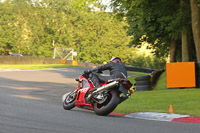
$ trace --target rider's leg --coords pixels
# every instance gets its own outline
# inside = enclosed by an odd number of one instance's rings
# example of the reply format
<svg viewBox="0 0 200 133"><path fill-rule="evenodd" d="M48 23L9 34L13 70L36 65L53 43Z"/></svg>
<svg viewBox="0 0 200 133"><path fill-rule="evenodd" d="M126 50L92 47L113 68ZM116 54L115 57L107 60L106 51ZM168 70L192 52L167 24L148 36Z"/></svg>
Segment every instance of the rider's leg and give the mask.
<svg viewBox="0 0 200 133"><path fill-rule="evenodd" d="M95 87L96 88L100 87L101 86L97 75L96 73L91 73L89 76Z"/></svg>
<svg viewBox="0 0 200 133"><path fill-rule="evenodd" d="M111 76L109 75L104 75L97 73L91 73L90 75L90 79L91 79L95 87L97 88L101 86L100 83L100 82L104 83L109 80L111 79L115 79Z"/></svg>
<svg viewBox="0 0 200 133"><path fill-rule="evenodd" d="M100 74L96 75L98 76L99 81L104 83L109 80L114 79L113 77L109 75Z"/></svg>

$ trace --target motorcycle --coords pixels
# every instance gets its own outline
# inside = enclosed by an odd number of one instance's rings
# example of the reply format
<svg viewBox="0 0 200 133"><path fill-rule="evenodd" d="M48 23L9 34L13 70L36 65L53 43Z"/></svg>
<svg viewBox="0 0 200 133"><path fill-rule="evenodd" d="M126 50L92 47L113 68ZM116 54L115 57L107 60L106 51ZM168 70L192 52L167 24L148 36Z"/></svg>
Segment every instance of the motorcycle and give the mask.
<svg viewBox="0 0 200 133"><path fill-rule="evenodd" d="M95 87L94 86L92 82L89 78L89 74L82 74L79 79L75 79L78 83L78 87L73 91L66 94L62 96L63 103L63 107L65 110L69 110L75 107L75 106L80 108L94 111L97 115L100 115L105 116L111 113L117 106L117 105L121 103L130 97L133 92L133 90L129 89L133 86L129 80L125 79L117 78L119 79L114 79L107 81L104 83L100 83L101 87L98 88L94 91L91 90Z"/></svg>

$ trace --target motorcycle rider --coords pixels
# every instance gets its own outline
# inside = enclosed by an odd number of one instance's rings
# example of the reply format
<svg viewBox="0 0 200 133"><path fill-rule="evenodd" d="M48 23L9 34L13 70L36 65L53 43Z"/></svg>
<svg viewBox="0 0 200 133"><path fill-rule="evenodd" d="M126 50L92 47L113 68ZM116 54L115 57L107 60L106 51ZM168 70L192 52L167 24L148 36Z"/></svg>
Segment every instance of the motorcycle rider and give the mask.
<svg viewBox="0 0 200 133"><path fill-rule="evenodd" d="M127 78L127 71L125 65L122 63L120 58L118 57L115 57L111 58L110 62L104 65L95 67L96 68L92 68L88 70L85 70L84 72L85 74L89 74L89 77L93 83L95 87L92 91L94 91L98 88L101 87L100 82L105 82L112 79L122 78L123 79ZM100 73L97 72L105 71L103 70L108 70L110 71L110 75L104 75Z"/></svg>

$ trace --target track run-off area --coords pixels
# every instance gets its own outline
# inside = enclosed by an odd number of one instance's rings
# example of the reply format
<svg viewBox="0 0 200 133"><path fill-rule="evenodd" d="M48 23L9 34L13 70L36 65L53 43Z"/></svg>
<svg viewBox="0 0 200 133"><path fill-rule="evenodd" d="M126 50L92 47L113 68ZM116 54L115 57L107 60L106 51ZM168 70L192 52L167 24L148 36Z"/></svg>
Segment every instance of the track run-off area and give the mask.
<svg viewBox="0 0 200 133"><path fill-rule="evenodd" d="M0 69L0 133L120 133L124 132L135 133L199 133L200 129L200 124L182 123L165 121L147 120L142 119L125 117L117 115L97 116L94 112L81 109L75 108L69 111L63 110L61 99L62 95L66 93L75 89L77 85L76 81L74 79L79 77L80 75L86 68L75 67L75 68L50 69L48 70L31 70L9 69Z"/></svg>

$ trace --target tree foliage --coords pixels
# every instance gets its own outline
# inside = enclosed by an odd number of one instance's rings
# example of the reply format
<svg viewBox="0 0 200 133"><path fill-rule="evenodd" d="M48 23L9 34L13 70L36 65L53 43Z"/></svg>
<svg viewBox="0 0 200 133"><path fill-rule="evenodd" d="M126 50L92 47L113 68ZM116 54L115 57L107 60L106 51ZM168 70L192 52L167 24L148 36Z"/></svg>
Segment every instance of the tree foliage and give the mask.
<svg viewBox="0 0 200 133"><path fill-rule="evenodd" d="M115 11L121 16L126 17L127 22L130 26L128 31L128 35L133 35L134 37L130 44L133 45L141 45L144 40L150 43L152 48L155 49L155 54L159 56L168 56L169 54L171 44L177 44L180 49L176 49L179 50L173 52L179 53L181 50L181 47L187 48L188 42L182 42L189 40L191 45L193 42L192 37L191 18L191 14L190 1L186 0L181 0L177 1L173 0L111 0L111 4ZM185 53L190 49L182 49L187 51L183 51L181 52ZM182 57L186 55L184 54L181 58L185 58L190 59L187 57ZM182 37L186 35L188 37Z"/></svg>
<svg viewBox="0 0 200 133"><path fill-rule="evenodd" d="M137 49L133 47L129 47L128 44L132 38L127 35L127 23L123 21L119 21L114 13L107 13L103 11L105 9L97 1L91 0L42 0L38 1L32 0L6 0L0 3L0 55L6 55L10 50L10 52L23 54L25 56L32 56L53 57L53 50L55 46L68 48L72 48L79 53L75 60L82 61L87 61L100 64L104 62L108 62L111 57L116 56L120 56L126 65L132 65L141 66L142 63L144 67L162 67L154 64L153 65L145 64L144 62L146 58L141 55L136 55ZM147 62L153 61L153 62L158 60L153 57L151 59L147 59ZM136 59L138 58L143 59L143 61Z"/></svg>

